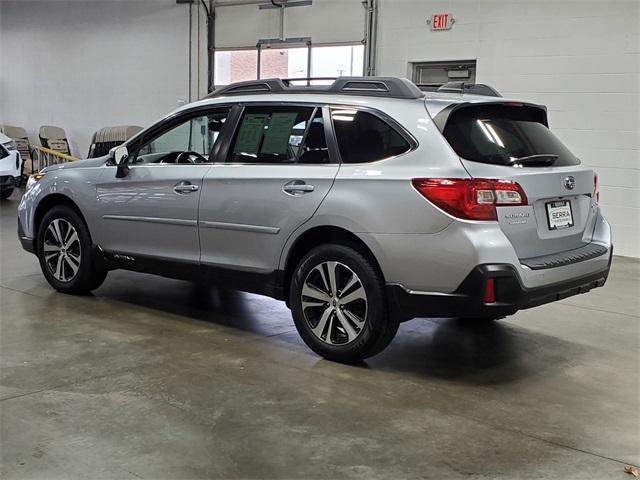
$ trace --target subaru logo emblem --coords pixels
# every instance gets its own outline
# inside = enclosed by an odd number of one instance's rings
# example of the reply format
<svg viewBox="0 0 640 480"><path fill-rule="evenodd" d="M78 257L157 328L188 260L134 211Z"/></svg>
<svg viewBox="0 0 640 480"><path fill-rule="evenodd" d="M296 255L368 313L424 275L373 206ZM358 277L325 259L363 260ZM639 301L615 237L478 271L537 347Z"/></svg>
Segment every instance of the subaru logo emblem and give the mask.
<svg viewBox="0 0 640 480"><path fill-rule="evenodd" d="M576 182L574 177L573 176L569 176L565 178L565 185L566 189L571 190L572 190L575 188Z"/></svg>

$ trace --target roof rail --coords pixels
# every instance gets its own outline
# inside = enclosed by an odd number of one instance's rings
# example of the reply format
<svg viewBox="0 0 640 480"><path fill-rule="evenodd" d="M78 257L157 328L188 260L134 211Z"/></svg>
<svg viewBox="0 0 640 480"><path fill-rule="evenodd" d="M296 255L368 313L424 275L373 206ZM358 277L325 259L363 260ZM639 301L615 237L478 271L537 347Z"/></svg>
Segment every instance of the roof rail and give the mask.
<svg viewBox="0 0 640 480"><path fill-rule="evenodd" d="M222 87L210 94L205 98L215 98L223 96L254 94L283 93L291 94L302 93L317 93L385 97L390 98L413 99L423 98L424 94L417 86L405 78L387 77L349 77L327 78L329 77L282 79L277 78L238 82ZM310 85L312 81L320 81L335 80L329 85ZM308 85L292 85L298 81L306 82Z"/></svg>
<svg viewBox="0 0 640 480"><path fill-rule="evenodd" d="M499 92L489 85L483 84L460 82L448 82L436 89L436 91L443 92L451 92L463 94L469 94L486 96L497 97L503 97Z"/></svg>

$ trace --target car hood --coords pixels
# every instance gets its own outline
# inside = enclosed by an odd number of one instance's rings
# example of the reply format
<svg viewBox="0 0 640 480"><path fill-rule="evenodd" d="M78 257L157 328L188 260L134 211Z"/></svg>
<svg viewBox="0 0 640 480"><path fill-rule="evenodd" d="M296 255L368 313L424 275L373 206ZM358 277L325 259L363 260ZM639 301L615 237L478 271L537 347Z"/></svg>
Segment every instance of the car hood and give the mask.
<svg viewBox="0 0 640 480"><path fill-rule="evenodd" d="M108 161L108 155L104 155L106 156L96 158L88 159L84 159L71 162L66 162L61 164L53 165L47 167L42 170L42 172L50 172L56 170L65 169L88 168L101 166Z"/></svg>

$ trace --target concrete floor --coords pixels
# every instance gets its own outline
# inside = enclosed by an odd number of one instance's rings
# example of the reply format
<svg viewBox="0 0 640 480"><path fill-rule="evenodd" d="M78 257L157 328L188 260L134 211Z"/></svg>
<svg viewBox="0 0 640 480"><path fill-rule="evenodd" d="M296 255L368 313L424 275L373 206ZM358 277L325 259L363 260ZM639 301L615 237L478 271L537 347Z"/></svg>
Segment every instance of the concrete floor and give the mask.
<svg viewBox="0 0 640 480"><path fill-rule="evenodd" d="M1 478L184 478L555 478L626 478L624 464L640 464L639 372L639 262L617 257L607 286L591 293L521 313L488 326L453 320L416 320L403 324L395 340L386 351L360 366L345 366L320 359L307 349L295 332L288 309L280 302L248 294L204 288L187 283L126 272L113 272L92 297L73 297L55 293L44 281L35 258L20 249L15 232L16 195L0 205L0 432Z"/></svg>

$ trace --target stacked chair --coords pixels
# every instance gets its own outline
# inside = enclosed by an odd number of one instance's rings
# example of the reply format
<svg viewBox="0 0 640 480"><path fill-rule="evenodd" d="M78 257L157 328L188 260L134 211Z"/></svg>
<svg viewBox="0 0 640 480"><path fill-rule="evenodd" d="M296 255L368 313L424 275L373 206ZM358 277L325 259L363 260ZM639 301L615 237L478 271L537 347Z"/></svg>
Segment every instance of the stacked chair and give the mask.
<svg viewBox="0 0 640 480"><path fill-rule="evenodd" d="M71 155L70 149L66 134L62 128L54 126L49 126L45 125L40 127L39 134L40 141L42 146L66 155Z"/></svg>
<svg viewBox="0 0 640 480"><path fill-rule="evenodd" d="M125 126L105 127L95 132L92 137L91 144L88 154L88 158L96 158L108 154L109 150L114 147L120 145L137 133L142 130L142 127L129 125Z"/></svg>
<svg viewBox="0 0 640 480"><path fill-rule="evenodd" d="M7 125L0 125L0 131L15 141L18 150L23 161L22 174L24 178L31 174L36 172L36 170L33 159L33 151L26 132L22 127L19 127Z"/></svg>

